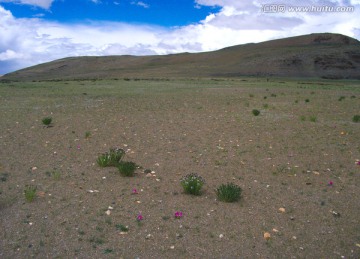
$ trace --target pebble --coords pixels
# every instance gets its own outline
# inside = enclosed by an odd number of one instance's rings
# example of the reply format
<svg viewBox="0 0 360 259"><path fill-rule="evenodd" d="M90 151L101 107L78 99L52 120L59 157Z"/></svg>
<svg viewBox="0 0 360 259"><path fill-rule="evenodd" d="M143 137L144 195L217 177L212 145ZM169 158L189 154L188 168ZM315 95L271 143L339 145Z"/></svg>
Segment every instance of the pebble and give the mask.
<svg viewBox="0 0 360 259"><path fill-rule="evenodd" d="M263 235L265 240L269 240L271 238L271 234L269 232L265 232L264 235Z"/></svg>
<svg viewBox="0 0 360 259"><path fill-rule="evenodd" d="M148 234L145 238L145 239L149 239L152 238L152 234Z"/></svg>
<svg viewBox="0 0 360 259"><path fill-rule="evenodd" d="M170 246L170 249L173 249L171 250L175 249L175 246Z"/></svg>
<svg viewBox="0 0 360 259"><path fill-rule="evenodd" d="M32 167L32 171L38 170L37 169L37 167Z"/></svg>
<svg viewBox="0 0 360 259"><path fill-rule="evenodd" d="M111 210L108 210L104 213L109 216L111 214Z"/></svg>
<svg viewBox="0 0 360 259"><path fill-rule="evenodd" d="M221 234L220 233L219 238L223 238L224 236L225 235Z"/></svg>
<svg viewBox="0 0 360 259"><path fill-rule="evenodd" d="M286 212L285 208L281 207L280 209L279 207L279 212L284 213Z"/></svg>

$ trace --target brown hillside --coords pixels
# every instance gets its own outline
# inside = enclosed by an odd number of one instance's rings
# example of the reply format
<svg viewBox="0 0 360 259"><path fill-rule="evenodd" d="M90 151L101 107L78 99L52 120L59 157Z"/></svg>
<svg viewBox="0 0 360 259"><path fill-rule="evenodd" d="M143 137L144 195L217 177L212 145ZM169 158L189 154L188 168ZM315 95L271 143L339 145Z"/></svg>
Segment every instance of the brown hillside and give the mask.
<svg viewBox="0 0 360 259"><path fill-rule="evenodd" d="M1 80L53 80L76 79L117 78L154 78L215 77L260 76L301 77L312 77L338 79L343 78L360 79L360 41L340 34L323 33L306 35L270 41L254 44L247 44L234 46L211 52L195 53L185 53L168 55L146 56L116 56L94 57L73 57L57 60L20 70L3 76Z"/></svg>

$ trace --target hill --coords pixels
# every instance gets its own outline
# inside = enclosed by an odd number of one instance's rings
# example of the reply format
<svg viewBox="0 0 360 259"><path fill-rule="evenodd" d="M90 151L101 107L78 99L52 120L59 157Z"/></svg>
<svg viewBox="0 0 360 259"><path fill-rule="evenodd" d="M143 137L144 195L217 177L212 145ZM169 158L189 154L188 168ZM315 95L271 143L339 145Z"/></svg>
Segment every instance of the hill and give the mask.
<svg viewBox="0 0 360 259"><path fill-rule="evenodd" d="M89 56L83 57L70 57L30 67L4 75L0 80L52 80L85 79L128 78L158 78L213 77L264 76L291 77L305 77L339 79L360 79L360 41L340 34L322 33L320 34L312 34L262 42L234 46L215 51L198 53L186 53L166 55L144 56L115 56L93 57Z"/></svg>

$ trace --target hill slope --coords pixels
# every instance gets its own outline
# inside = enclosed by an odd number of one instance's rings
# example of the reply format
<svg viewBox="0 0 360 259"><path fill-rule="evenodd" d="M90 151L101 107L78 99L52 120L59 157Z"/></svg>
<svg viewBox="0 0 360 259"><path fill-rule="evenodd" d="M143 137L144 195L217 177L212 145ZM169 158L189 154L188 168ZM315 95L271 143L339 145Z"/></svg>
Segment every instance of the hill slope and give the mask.
<svg viewBox="0 0 360 259"><path fill-rule="evenodd" d="M179 77L212 77L263 76L308 77L335 78L345 78L360 79L360 41L340 34L320 33L269 41L255 44L249 44L234 46L211 52L195 53L185 53L168 55L146 56L116 56L94 57L74 57L57 60L20 70L3 76L1 80L50 80L73 79L118 78L156 78Z"/></svg>

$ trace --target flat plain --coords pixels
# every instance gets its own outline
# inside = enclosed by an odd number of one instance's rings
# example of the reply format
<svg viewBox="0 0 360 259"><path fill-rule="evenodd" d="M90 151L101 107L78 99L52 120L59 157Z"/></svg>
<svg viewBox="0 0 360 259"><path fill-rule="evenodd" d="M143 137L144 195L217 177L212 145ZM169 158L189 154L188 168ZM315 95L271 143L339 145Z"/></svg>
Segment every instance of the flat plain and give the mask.
<svg viewBox="0 0 360 259"><path fill-rule="evenodd" d="M217 79L101 80L22 82L0 83L0 258L360 258L360 140L360 123L353 122L353 116L360 114L360 81L343 81L300 79L241 78L237 79ZM98 156L111 148L123 148L126 152L125 160L135 162L139 167L134 177L122 177L116 168L100 168L96 162ZM180 183L181 176L195 172L206 180L201 196L192 196L184 193ZM218 200L215 191L219 185L231 182L242 188L242 196L239 202L227 203ZM37 187L36 198L30 202L25 199L24 191L27 186ZM44 126L41 120L46 117L53 117L50 127ZM176 211L182 211L182 218L174 217ZM261 112L257 117L252 114L254 108ZM136 221L139 214L144 218L140 221ZM150 175L143 172L151 169Z"/></svg>

